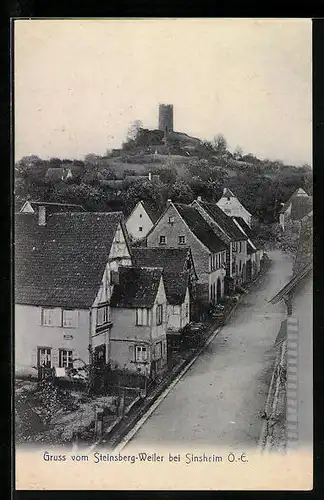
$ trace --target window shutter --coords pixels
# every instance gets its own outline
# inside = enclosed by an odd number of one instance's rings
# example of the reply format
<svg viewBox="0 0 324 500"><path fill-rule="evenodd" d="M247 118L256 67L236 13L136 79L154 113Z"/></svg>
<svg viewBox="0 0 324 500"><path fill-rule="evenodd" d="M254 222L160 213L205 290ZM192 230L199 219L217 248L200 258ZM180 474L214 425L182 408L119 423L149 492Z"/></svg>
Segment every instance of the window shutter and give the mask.
<svg viewBox="0 0 324 500"><path fill-rule="evenodd" d="M41 307L37 308L39 309L38 312L38 325L42 325L42 324L43 308Z"/></svg>
<svg viewBox="0 0 324 500"><path fill-rule="evenodd" d="M52 349L52 366L55 367L55 366L58 367L59 365L59 350L57 349Z"/></svg>

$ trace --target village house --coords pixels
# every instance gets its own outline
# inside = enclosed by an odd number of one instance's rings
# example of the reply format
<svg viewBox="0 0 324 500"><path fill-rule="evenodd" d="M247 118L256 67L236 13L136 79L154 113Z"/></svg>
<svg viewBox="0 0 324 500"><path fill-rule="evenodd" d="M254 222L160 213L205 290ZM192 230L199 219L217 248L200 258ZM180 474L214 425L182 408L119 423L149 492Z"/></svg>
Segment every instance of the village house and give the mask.
<svg viewBox="0 0 324 500"><path fill-rule="evenodd" d="M226 272L226 246L196 209L190 206L176 203L168 200L166 209L146 237L147 247L162 247L173 248L190 247L198 279L197 290L197 295L199 295L204 305L220 303L224 296L224 279Z"/></svg>
<svg viewBox="0 0 324 500"><path fill-rule="evenodd" d="M167 327L168 331L179 331L187 325L191 319L195 309L197 276L190 248L143 248L133 248L132 253L134 264L140 267L159 267L163 269L163 278L165 287L167 303Z"/></svg>
<svg viewBox="0 0 324 500"><path fill-rule="evenodd" d="M253 235L250 226L246 223L244 219L240 217L232 217L232 219L237 226L244 235L248 237L247 244L247 250L246 273L246 281L249 282L260 272L261 266L261 260L263 256L263 249L259 248L252 240Z"/></svg>
<svg viewBox="0 0 324 500"><path fill-rule="evenodd" d="M222 197L220 199L216 204L229 216L242 217L249 226L251 226L252 216L241 203L238 199L229 188L224 188Z"/></svg>
<svg viewBox="0 0 324 500"><path fill-rule="evenodd" d="M153 205L146 201L140 200L136 205L129 216L126 222L126 226L130 237L133 240L139 240L145 237L151 229L157 220L159 216L158 212Z"/></svg>
<svg viewBox="0 0 324 500"><path fill-rule="evenodd" d="M166 339L167 323L167 305L166 296L162 273L163 268L137 267L119 267L119 283L114 287L110 303L111 307L113 327L111 331L109 357L112 370L120 369L132 373L140 374L153 379L163 373L167 365L167 343Z"/></svg>
<svg viewBox="0 0 324 500"><path fill-rule="evenodd" d="M129 266L133 263L122 212L108 213L69 212L47 214L46 204L42 203L45 209L38 214L30 213L15 213L15 366L17 374L39 375L43 369L56 367L69 368L89 363L90 359L95 362L109 362L109 337L112 326L110 300L119 266Z"/></svg>
<svg viewBox="0 0 324 500"><path fill-rule="evenodd" d="M300 225L300 220L312 210L312 196L309 196L302 188L298 188L282 207L279 214L279 222L281 227L284 232L288 223L293 221Z"/></svg>
<svg viewBox="0 0 324 500"><path fill-rule="evenodd" d="M246 278L247 246L248 237L235 223L232 218L228 216L215 204L202 201L202 197L198 197L191 205L198 210L201 215L212 228L220 239L226 244L227 248L226 260L225 293L227 295L234 291L235 287L245 282Z"/></svg>
<svg viewBox="0 0 324 500"><path fill-rule="evenodd" d="M60 167L49 167L47 171L45 177L46 180L53 182L65 181L73 178L73 174L72 169L71 167L62 166Z"/></svg>

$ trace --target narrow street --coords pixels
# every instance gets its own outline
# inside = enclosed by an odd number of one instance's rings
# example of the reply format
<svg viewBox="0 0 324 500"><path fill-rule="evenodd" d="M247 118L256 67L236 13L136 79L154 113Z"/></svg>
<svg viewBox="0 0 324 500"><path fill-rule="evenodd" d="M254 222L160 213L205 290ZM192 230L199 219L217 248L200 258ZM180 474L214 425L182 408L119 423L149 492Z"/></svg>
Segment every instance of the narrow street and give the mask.
<svg viewBox="0 0 324 500"><path fill-rule="evenodd" d="M275 355L273 346L284 315L285 305L281 302L276 305L269 304L268 300L288 281L292 273L292 259L279 251L271 251L268 256L272 259L272 265L270 269L241 301L231 318L179 382L175 386L126 446L127 452L133 447L137 448L146 444L152 446L160 444L186 444L225 445L233 448L254 447L258 441L263 421L261 417L264 409Z"/></svg>

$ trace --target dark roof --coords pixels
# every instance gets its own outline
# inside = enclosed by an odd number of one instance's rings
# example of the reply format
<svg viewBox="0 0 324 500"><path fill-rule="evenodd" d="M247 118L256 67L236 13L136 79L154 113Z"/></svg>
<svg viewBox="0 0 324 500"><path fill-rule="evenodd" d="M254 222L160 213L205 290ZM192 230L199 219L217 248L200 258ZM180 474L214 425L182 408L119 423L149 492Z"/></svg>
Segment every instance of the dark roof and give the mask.
<svg viewBox="0 0 324 500"><path fill-rule="evenodd" d="M190 274L187 265L188 259L190 259L191 266L194 266L190 248L142 248L132 248L132 254L135 265L139 267L158 267L163 268L163 275L167 299L169 304L182 304L184 300L187 288L189 285Z"/></svg>
<svg viewBox="0 0 324 500"><path fill-rule="evenodd" d="M292 220L300 220L311 211L313 207L312 204L312 197L310 196L296 196L292 201L292 205L291 212L290 216Z"/></svg>
<svg viewBox="0 0 324 500"><path fill-rule="evenodd" d="M192 260L189 247L181 248L154 248L138 247L132 249L132 255L136 266L143 267L158 267L162 268L167 272L177 272L179 273L187 270L187 262L189 255Z"/></svg>
<svg viewBox="0 0 324 500"><path fill-rule="evenodd" d="M104 187L108 187L114 189L120 189L123 184L123 180L117 179L113 179L109 180L100 180L100 185Z"/></svg>
<svg viewBox="0 0 324 500"><path fill-rule="evenodd" d="M207 202L200 201L196 200L200 205L208 214L225 232L230 238L236 241L247 239L229 216L228 216L215 204Z"/></svg>
<svg viewBox="0 0 324 500"><path fill-rule="evenodd" d="M252 236L252 231L250 227L245 221L242 217L238 217L234 216L231 218L237 221L237 222L241 227L248 237L251 238Z"/></svg>
<svg viewBox="0 0 324 500"><path fill-rule="evenodd" d="M153 306L158 290L163 271L162 268L150 268L128 267L119 267L119 284L114 286L114 288L110 303L112 307L127 308L150 308Z"/></svg>
<svg viewBox="0 0 324 500"><path fill-rule="evenodd" d="M124 229L123 216L121 212L100 213L78 212L53 214L49 216L46 226L39 226L35 215L31 214L19 213L15 215L15 303L23 304L64 307L87 308L91 306L97 294L107 262L115 232L119 222Z"/></svg>
<svg viewBox="0 0 324 500"><path fill-rule="evenodd" d="M285 202L280 211L280 213L282 213L286 212L286 211L295 198L304 198L304 199L308 197L307 193L301 188L297 188L287 201Z"/></svg>
<svg viewBox="0 0 324 500"><path fill-rule="evenodd" d="M186 223L195 236L212 252L216 253L227 249L226 245L223 242L215 233L210 226L201 215L198 210L193 207L187 205L175 203L174 206Z"/></svg>
<svg viewBox="0 0 324 500"><path fill-rule="evenodd" d="M293 268L295 274L297 273L309 263L313 258L313 218L312 214L310 214L302 220L300 229L298 245L296 256Z"/></svg>
<svg viewBox="0 0 324 500"><path fill-rule="evenodd" d="M157 221L161 214L157 207L152 203L146 200L145 201L141 200L142 204L144 207L153 224Z"/></svg>
<svg viewBox="0 0 324 500"><path fill-rule="evenodd" d="M288 294L294 291L295 289L304 278L311 273L313 267L312 262L310 262L296 274L293 277L289 282L289 283L284 286L269 302L273 304L275 304L281 300Z"/></svg>
<svg viewBox="0 0 324 500"><path fill-rule="evenodd" d="M189 272L187 271L178 273L174 272L164 272L163 277L165 288L167 300L169 304L174 305L179 305L183 303L185 299L186 292L189 287Z"/></svg>
<svg viewBox="0 0 324 500"><path fill-rule="evenodd" d="M43 206L50 210L52 213L57 212L76 212L85 211L84 207L80 205L74 204L58 203L46 202L38 201L26 200L21 208L21 210L27 201L30 205L31 205L33 209L35 209L40 206Z"/></svg>

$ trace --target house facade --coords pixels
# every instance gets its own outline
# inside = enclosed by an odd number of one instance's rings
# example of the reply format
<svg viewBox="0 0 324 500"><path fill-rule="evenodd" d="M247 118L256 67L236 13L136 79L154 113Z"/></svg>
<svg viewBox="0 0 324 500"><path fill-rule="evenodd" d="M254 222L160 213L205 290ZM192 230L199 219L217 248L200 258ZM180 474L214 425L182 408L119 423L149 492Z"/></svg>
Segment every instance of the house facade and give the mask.
<svg viewBox="0 0 324 500"><path fill-rule="evenodd" d="M229 188L224 188L222 197L220 199L216 204L229 216L242 217L249 226L251 226L252 216L248 211L241 203Z"/></svg>
<svg viewBox="0 0 324 500"><path fill-rule="evenodd" d="M119 271L119 282L115 287L111 299L111 307L113 328L111 329L109 358L112 369L120 369L135 373L139 373L147 377L153 378L157 375L163 373L167 365L167 347L166 342L167 320L167 303L161 268L125 268L121 267Z"/></svg>
<svg viewBox="0 0 324 500"><path fill-rule="evenodd" d="M246 276L245 272L247 257L247 236L235 222L228 216L215 204L202 201L200 196L192 204L206 221L210 225L217 235L227 246L226 265L226 269L225 290L227 294L234 290L235 286L245 282Z"/></svg>
<svg viewBox="0 0 324 500"><path fill-rule="evenodd" d="M191 321L192 314L195 310L196 302L196 296L197 276L190 248L143 248L133 248L132 253L134 265L141 266L157 266L163 268L163 279L165 287L167 303L167 327L168 331L179 331Z"/></svg>
<svg viewBox="0 0 324 500"><path fill-rule="evenodd" d="M132 240L139 240L145 237L153 226L156 220L157 220L157 216L155 212L148 204L141 200L136 205L129 216L126 222L126 226L128 233Z"/></svg>
<svg viewBox="0 0 324 500"><path fill-rule="evenodd" d="M180 248L184 246L190 247L198 279L197 289L201 299L204 304L220 302L224 295L224 279L226 272L226 255L227 247L223 242L215 233L195 208L187 205L176 204L169 200L165 211L148 234L147 237L147 244L148 248L157 247Z"/></svg>
<svg viewBox="0 0 324 500"><path fill-rule="evenodd" d="M122 213L109 213L64 212L50 214L45 218L29 213L20 213L15 215L15 366L17 374L38 376L41 368L76 368L92 361L90 353L107 356L111 324L110 299L114 281L114 274L120 265L131 265L131 255Z"/></svg>

